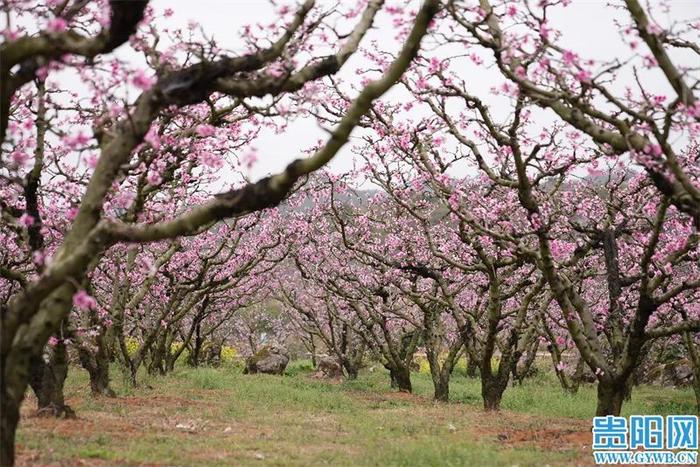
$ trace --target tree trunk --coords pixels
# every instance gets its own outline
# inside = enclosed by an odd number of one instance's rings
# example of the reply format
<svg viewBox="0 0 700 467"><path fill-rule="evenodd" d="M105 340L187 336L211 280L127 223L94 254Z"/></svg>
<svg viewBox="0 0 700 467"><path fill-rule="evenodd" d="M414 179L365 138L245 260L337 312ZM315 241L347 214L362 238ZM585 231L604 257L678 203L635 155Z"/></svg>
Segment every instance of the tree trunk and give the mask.
<svg viewBox="0 0 700 467"><path fill-rule="evenodd" d="M693 376L692 384L696 400L696 410L699 416L700 414L700 354L699 354L693 337L691 333L683 333L683 338L688 354L688 360L691 365ZM684 321L688 321L687 313L683 309L682 314Z"/></svg>
<svg viewBox="0 0 700 467"><path fill-rule="evenodd" d="M482 392L484 408L487 411L500 411L500 405L502 397L502 393L492 390L486 393Z"/></svg>
<svg viewBox="0 0 700 467"><path fill-rule="evenodd" d="M597 399L596 416L605 416L609 415L618 416L620 415L623 402L626 398L628 393L624 385L616 381L610 382L599 381L597 389Z"/></svg>
<svg viewBox="0 0 700 467"><path fill-rule="evenodd" d="M163 333L158 336L155 343L149 349L151 358L149 363L146 368L150 375L166 375L166 370L165 366L166 350L165 342L167 334Z"/></svg>
<svg viewBox="0 0 700 467"><path fill-rule="evenodd" d="M584 373L586 368L584 359L581 357L579 357L576 368L572 377L569 385L565 388L568 393L572 394L576 394L584 377Z"/></svg>
<svg viewBox="0 0 700 467"><path fill-rule="evenodd" d="M402 392L412 392L412 386L410 378L410 371L408 367L404 368L395 368L390 369L391 387L397 389Z"/></svg>
<svg viewBox="0 0 700 467"><path fill-rule="evenodd" d="M217 368L221 366L223 345L218 343L214 341L210 341L208 346L205 347L204 356L204 361L206 365L212 367Z"/></svg>
<svg viewBox="0 0 700 467"><path fill-rule="evenodd" d="M517 356L507 353L502 355L496 373L491 369L491 358L484 358L480 367L481 379L482 397L485 411L499 411L503 393L507 389L514 362L517 361Z"/></svg>
<svg viewBox="0 0 700 467"><path fill-rule="evenodd" d="M354 365L346 360L344 361L343 362L343 367L345 370L347 374L347 379L352 380L353 380L357 379L358 373L358 369L356 365Z"/></svg>
<svg viewBox="0 0 700 467"><path fill-rule="evenodd" d="M311 357L311 361L313 368L317 368L317 362L316 347L314 341L313 334L308 341L307 349L309 352Z"/></svg>
<svg viewBox="0 0 700 467"><path fill-rule="evenodd" d="M696 352L693 351L691 355L689 356L689 360L692 364L693 376L692 384L695 396L696 402L696 411L700 417L700 366L696 360L698 356Z"/></svg>
<svg viewBox="0 0 700 467"><path fill-rule="evenodd" d="M134 364L131 364L129 368L129 380L132 387L138 387L137 375L138 371L138 365Z"/></svg>
<svg viewBox="0 0 700 467"><path fill-rule="evenodd" d="M202 348L203 340L200 335L199 330L199 325L197 325L197 330L193 344L188 356L187 362L189 366L194 367L198 367L200 362L200 356Z"/></svg>
<svg viewBox="0 0 700 467"><path fill-rule="evenodd" d="M93 355L87 350L81 347L78 348L78 353L81 366L88 372L90 379L91 392L93 396L116 397L116 393L111 389L110 385L109 368L110 358L105 348L103 340L98 338L98 351Z"/></svg>
<svg viewBox="0 0 700 467"><path fill-rule="evenodd" d="M517 382L521 386L524 380L529 376L537 355L538 341L535 339L531 347L513 366L513 383ZM518 365L519 361L523 363L522 364L519 369Z"/></svg>
<svg viewBox="0 0 700 467"><path fill-rule="evenodd" d="M110 386L109 370L109 366L98 363L95 367L93 372L89 372L90 376L90 382L92 395L95 396L116 397L116 394Z"/></svg>
<svg viewBox="0 0 700 467"><path fill-rule="evenodd" d="M110 388L109 366L99 362L96 360L92 362L84 360L81 355L81 363L83 367L89 374L91 390L92 396L116 397L116 393Z"/></svg>
<svg viewBox="0 0 700 467"><path fill-rule="evenodd" d="M478 360L471 358L467 358L467 364L466 373L467 377L472 378L477 378L478 376L479 363Z"/></svg>
<svg viewBox="0 0 700 467"><path fill-rule="evenodd" d="M35 355L30 358L30 378L29 383L36 395L38 414L48 416L53 416L61 418L75 418L75 413L65 402L63 391L65 380L67 376L68 366L65 344L60 340L54 347L48 363L44 361L43 355Z"/></svg>
<svg viewBox="0 0 700 467"><path fill-rule="evenodd" d="M441 402L449 402L449 385L450 375L442 372L438 378L433 378L434 390L434 400Z"/></svg>
<svg viewBox="0 0 700 467"><path fill-rule="evenodd" d="M454 361L454 354L451 354L441 365L437 353L433 351L428 351L427 357L430 368L430 373L434 388L434 400L442 402L448 402L449 398L449 384L451 375L451 371Z"/></svg>
<svg viewBox="0 0 700 467"><path fill-rule="evenodd" d="M4 376L0 381L0 387L2 391L0 395L0 466L10 466L14 464L15 444L15 435L19 420L19 409L21 401L14 398L7 386Z"/></svg>
<svg viewBox="0 0 700 467"><path fill-rule="evenodd" d="M506 379L506 384L502 384L497 378L488 376L484 377L482 375L482 397L485 411L496 411L500 410L500 405L507 383Z"/></svg>

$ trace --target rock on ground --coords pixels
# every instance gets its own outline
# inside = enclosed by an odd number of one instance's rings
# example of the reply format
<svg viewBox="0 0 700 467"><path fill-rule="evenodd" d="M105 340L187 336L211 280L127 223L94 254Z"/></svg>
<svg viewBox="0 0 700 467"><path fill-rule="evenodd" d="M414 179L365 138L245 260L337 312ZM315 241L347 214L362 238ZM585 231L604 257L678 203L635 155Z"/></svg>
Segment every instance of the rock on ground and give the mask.
<svg viewBox="0 0 700 467"><path fill-rule="evenodd" d="M283 374L290 359L289 353L283 347L275 345L270 345L262 348L252 356L246 359L246 366L243 374L254 374L259 373L279 375Z"/></svg>
<svg viewBox="0 0 700 467"><path fill-rule="evenodd" d="M332 378L338 378L343 376L342 366L340 364L335 358L328 356L320 356L317 361L317 371L315 376L319 377Z"/></svg>

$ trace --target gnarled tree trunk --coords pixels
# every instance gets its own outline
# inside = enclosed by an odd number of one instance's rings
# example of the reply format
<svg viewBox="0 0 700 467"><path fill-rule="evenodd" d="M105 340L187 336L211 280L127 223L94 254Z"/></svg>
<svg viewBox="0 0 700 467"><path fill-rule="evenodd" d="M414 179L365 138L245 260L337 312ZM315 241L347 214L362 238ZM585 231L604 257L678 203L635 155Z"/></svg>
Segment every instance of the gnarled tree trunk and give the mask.
<svg viewBox="0 0 700 467"><path fill-rule="evenodd" d="M412 386L410 376L410 370L408 366L402 367L394 367L388 368L390 372L391 387L397 389L402 392L412 392Z"/></svg>
<svg viewBox="0 0 700 467"><path fill-rule="evenodd" d="M75 418L75 413L65 402L63 391L68 369L67 354L65 344L60 340L53 348L47 362L42 355L33 355L30 360L30 376L29 383L37 397L38 405L37 409L40 415L53 416L61 418Z"/></svg>
<svg viewBox="0 0 700 467"><path fill-rule="evenodd" d="M620 416L622 406L625 399L629 397L629 391L626 384L616 379L612 380L603 380L599 381L597 389L597 397L596 416L605 416L609 415Z"/></svg>

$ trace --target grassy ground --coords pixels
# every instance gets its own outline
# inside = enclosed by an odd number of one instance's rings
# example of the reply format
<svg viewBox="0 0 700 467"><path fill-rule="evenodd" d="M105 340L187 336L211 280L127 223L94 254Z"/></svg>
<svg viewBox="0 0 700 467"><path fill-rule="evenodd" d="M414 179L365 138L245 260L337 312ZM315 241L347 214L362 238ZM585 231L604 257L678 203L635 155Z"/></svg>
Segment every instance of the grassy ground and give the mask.
<svg viewBox="0 0 700 467"><path fill-rule="evenodd" d="M590 418L594 408L595 389L586 386L575 396L565 395L548 374L506 391L502 413L488 414L482 413L479 382L456 375L451 387L453 403L437 404L430 401L431 383L426 374L414 374L415 395L399 394L388 390L388 377L384 372L363 373L357 381L333 382L312 379L306 363L293 364L285 377L240 374L240 369L178 369L173 375L144 382L143 388L126 390L116 382L120 398L90 398L85 373L73 367L66 388L68 401L78 413L78 420L55 420L33 416L35 400L28 400L23 409L23 418L18 435L20 465L320 465L469 465L478 466L501 465L590 465ZM648 387L636 390L624 412L640 414L696 413L691 391Z"/></svg>

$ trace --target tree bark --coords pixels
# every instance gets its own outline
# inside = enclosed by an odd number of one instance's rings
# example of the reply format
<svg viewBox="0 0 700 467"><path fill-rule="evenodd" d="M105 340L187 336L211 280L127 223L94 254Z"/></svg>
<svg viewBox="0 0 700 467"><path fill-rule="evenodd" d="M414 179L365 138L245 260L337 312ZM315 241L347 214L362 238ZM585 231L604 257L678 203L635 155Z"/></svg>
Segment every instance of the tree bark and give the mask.
<svg viewBox="0 0 700 467"><path fill-rule="evenodd" d="M625 385L615 381L610 382L606 381L599 381L597 389L597 399L596 416L605 416L609 415L618 416L620 415L623 402L626 398L629 391L627 391Z"/></svg>
<svg viewBox="0 0 700 467"><path fill-rule="evenodd" d="M539 347L539 343L535 335L535 337L530 347L513 366L513 382L522 385L524 380L529 376L537 355L537 350ZM522 366L518 369L518 363L522 361Z"/></svg>
<svg viewBox="0 0 700 467"><path fill-rule="evenodd" d="M483 359L481 367L481 392L485 411L496 411L500 410L500 405L503 395L508 383L510 372L510 368L506 371L502 368L503 360L499 363L499 370L495 375L490 367L490 359Z"/></svg>
<svg viewBox="0 0 700 467"><path fill-rule="evenodd" d="M93 396L116 397L116 393L110 388L109 365L109 358L104 359L100 356L95 356L91 362L90 356L85 356L81 350L80 355L81 366L88 372L90 380L91 392Z"/></svg>
<svg viewBox="0 0 700 467"><path fill-rule="evenodd" d="M478 360L468 357L467 358L467 364L466 373L467 377L472 378L477 378L478 376L479 363Z"/></svg>
<svg viewBox="0 0 700 467"><path fill-rule="evenodd" d="M60 418L74 418L75 414L71 407L65 404L63 391L68 369L67 357L65 345L61 340L54 347L48 363L44 360L43 355L33 355L30 360L30 378L29 383L36 395L38 415L53 416Z"/></svg>
<svg viewBox="0 0 700 467"><path fill-rule="evenodd" d="M202 348L203 343L203 339L200 334L200 327L199 322L196 326L195 335L192 346L188 356L187 362L190 367L195 367L199 366L200 360L200 356Z"/></svg>
<svg viewBox="0 0 700 467"><path fill-rule="evenodd" d="M412 393L412 386L410 376L410 371L407 367L405 368L390 368L391 387L397 389L402 392Z"/></svg>
<svg viewBox="0 0 700 467"><path fill-rule="evenodd" d="M358 379L357 378L359 371L357 365L356 365L352 362L351 362L346 359L342 360L342 365L347 375L347 379L352 380Z"/></svg>
<svg viewBox="0 0 700 467"><path fill-rule="evenodd" d="M147 366L147 370L150 375L159 375L163 376L167 373L165 365L166 353L167 351L165 343L167 334L163 333L158 336L154 345L150 347L151 360Z"/></svg>
<svg viewBox="0 0 700 467"><path fill-rule="evenodd" d="M503 394L508 383L504 384L496 377L482 377L482 397L485 411L496 411L500 410L500 406Z"/></svg>
<svg viewBox="0 0 700 467"><path fill-rule="evenodd" d="M110 356L106 344L104 336L100 335L97 339L97 352L93 355L87 350L81 347L78 348L78 354L81 365L88 373L90 378L91 394L95 396L116 397L116 394L110 386L109 366L110 362Z"/></svg>
<svg viewBox="0 0 700 467"><path fill-rule="evenodd" d="M450 375L442 372L438 378L433 378L434 388L434 400L441 402L449 402L449 385Z"/></svg>
<svg viewBox="0 0 700 467"><path fill-rule="evenodd" d="M14 464L15 444L15 435L19 420L19 409L23 395L13 395L8 386L5 378L0 378L0 387L2 391L0 394L0 466L10 466ZM13 396L20 396L18 399Z"/></svg>

